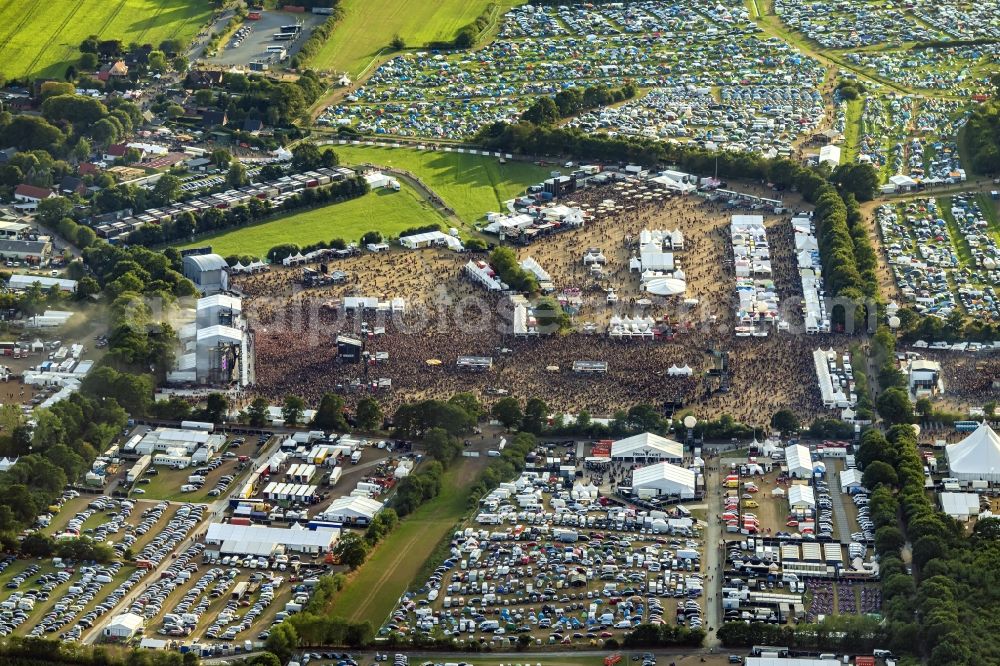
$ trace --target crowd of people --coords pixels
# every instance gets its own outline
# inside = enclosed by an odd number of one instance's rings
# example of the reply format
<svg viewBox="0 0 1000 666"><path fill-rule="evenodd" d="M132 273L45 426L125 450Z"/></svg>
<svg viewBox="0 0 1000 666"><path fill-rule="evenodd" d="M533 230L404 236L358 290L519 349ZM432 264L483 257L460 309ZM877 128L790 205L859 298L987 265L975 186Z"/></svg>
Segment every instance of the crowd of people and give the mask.
<svg viewBox="0 0 1000 666"><path fill-rule="evenodd" d="M470 256L445 250L393 251L339 259L329 268L347 272L348 282L310 290L299 286L300 269L282 269L233 279L255 334L256 382L250 392L278 404L286 395L298 395L314 406L326 391L342 391L349 403L373 394L390 414L400 403L427 398L445 398L459 391L475 391L488 403L506 395L543 398L552 409L573 415L584 409L601 417L640 403L689 406L710 418L724 412L745 423L763 425L778 408L791 405L808 417L823 412L812 376L812 349L832 343L817 336L774 334L767 338L734 338L731 254L727 231L731 209L724 203L688 195L640 205L628 200L612 186L584 190L571 196L580 207L614 199L618 210L587 223L583 228L548 236L516 250L521 258L532 256L551 276L558 294L581 294L582 304L571 325L595 324L590 335L574 331L555 335L521 338L510 334L510 301L491 295L462 275ZM628 270L636 236L643 229L679 229L685 234L685 248L674 255L686 274L687 294L699 304L683 306L682 300L651 297L640 290L639 275ZM774 229L772 251L781 294L796 314L801 293L795 279L794 246L787 218L767 216L767 224ZM603 334L611 315L653 315L667 333L656 340L617 340ZM334 336L343 331L362 336L367 352L387 352L388 360L355 364L338 361ZM345 312L344 297L405 298L406 313ZM705 377L714 348L729 352L728 392L720 392L718 379ZM608 259L603 277L595 277L581 261L584 250L597 246ZM494 367L481 373L457 368L457 356L492 356ZM574 361L607 361L607 373L574 373ZM668 375L671 365L692 367L691 377ZM617 304L608 305L605 293L610 287L620 296ZM391 387L371 388L380 379L391 379ZM653 304L641 308L636 301L648 297Z"/></svg>

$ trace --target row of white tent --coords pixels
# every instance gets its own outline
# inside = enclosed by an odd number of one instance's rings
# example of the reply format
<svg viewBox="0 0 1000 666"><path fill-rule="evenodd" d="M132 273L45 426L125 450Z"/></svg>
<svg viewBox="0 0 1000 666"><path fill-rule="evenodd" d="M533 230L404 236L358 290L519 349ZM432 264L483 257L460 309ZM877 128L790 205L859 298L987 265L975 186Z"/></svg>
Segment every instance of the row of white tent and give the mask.
<svg viewBox="0 0 1000 666"><path fill-rule="evenodd" d="M239 274L252 274L266 271L270 269L263 261L255 260L245 265L239 261L235 264L229 267L229 272Z"/></svg>
<svg viewBox="0 0 1000 666"><path fill-rule="evenodd" d="M813 221L809 216L800 215L792 219L796 249L796 254L803 291L803 314L806 334L830 333L830 319L824 298L821 261Z"/></svg>

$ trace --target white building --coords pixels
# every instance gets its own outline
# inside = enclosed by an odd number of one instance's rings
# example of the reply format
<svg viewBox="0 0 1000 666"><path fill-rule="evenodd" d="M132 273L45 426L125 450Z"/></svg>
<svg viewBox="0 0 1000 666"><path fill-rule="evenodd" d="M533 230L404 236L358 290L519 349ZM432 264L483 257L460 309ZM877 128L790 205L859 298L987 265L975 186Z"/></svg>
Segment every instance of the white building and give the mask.
<svg viewBox="0 0 1000 666"><path fill-rule="evenodd" d="M819 164L828 163L834 168L840 165L841 157L841 150L839 147L832 145L827 145L822 147L821 147L818 158Z"/></svg>
<svg viewBox="0 0 1000 666"><path fill-rule="evenodd" d="M813 473L813 465L809 449L803 445L797 444L785 448L785 458L789 476L796 478L811 478Z"/></svg>
<svg viewBox="0 0 1000 666"><path fill-rule="evenodd" d="M61 291L69 293L75 293L77 288L77 281L75 280L57 278L45 276L16 274L10 276L8 283L8 288L14 291L26 290L37 284L44 292L54 286L58 287Z"/></svg>
<svg viewBox="0 0 1000 666"><path fill-rule="evenodd" d="M103 636L119 641L126 641L142 631L144 624L144 620L142 616L134 613L124 613L114 617L103 630Z"/></svg>
<svg viewBox="0 0 1000 666"><path fill-rule="evenodd" d="M135 452L140 455L146 455L161 452L169 452L173 453L180 449L181 454L189 456L199 449L204 448L213 454L221 449L225 444L226 436L197 430L169 428L162 427L147 433L143 437L135 447Z"/></svg>
<svg viewBox="0 0 1000 666"><path fill-rule="evenodd" d="M941 368L939 362L923 359L913 359L908 364L907 370L908 384L911 395L918 397L932 396L941 391Z"/></svg>
<svg viewBox="0 0 1000 666"><path fill-rule="evenodd" d="M215 546L214 551L219 555L251 555L267 557L286 551L291 551L312 554L329 553L339 538L340 530L324 528L316 531L294 526L288 529L254 525L235 525L228 523L211 523L206 533L205 542L209 546Z"/></svg>
<svg viewBox="0 0 1000 666"><path fill-rule="evenodd" d="M335 499L322 514L323 518L327 520L349 524L368 524L383 508L383 503L367 497L359 496L347 496Z"/></svg>
<svg viewBox="0 0 1000 666"><path fill-rule="evenodd" d="M446 247L454 251L462 251L464 247L459 239L439 231L431 231L404 237L400 237L399 241L402 246L409 249L418 249L432 247Z"/></svg>
<svg viewBox="0 0 1000 666"><path fill-rule="evenodd" d="M664 495L686 497L694 497L696 485L695 475L693 471L665 462L661 462L634 470L632 474L632 491L640 496L657 496Z"/></svg>
<svg viewBox="0 0 1000 666"><path fill-rule="evenodd" d="M683 458L683 444L648 432L616 441L612 444L611 453L612 460L634 462L664 461L680 463Z"/></svg>
<svg viewBox="0 0 1000 666"><path fill-rule="evenodd" d="M183 258L183 274L193 282L203 294L210 294L228 290L228 263L218 254L206 254L204 255L188 255Z"/></svg>

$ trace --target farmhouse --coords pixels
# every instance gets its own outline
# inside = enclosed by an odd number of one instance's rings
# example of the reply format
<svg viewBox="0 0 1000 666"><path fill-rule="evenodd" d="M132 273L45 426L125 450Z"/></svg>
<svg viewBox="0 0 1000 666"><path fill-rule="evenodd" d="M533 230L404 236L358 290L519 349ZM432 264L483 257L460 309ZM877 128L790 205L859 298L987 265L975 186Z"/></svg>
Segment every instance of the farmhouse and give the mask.
<svg viewBox="0 0 1000 666"><path fill-rule="evenodd" d="M679 463L683 457L683 444L648 432L613 442L611 450L611 458L616 461L637 462L665 461Z"/></svg>
<svg viewBox="0 0 1000 666"><path fill-rule="evenodd" d="M312 554L328 553L339 539L340 530L328 528L309 530L302 527L279 528L251 525L235 525L228 523L211 523L205 535L205 542L210 548L205 552L208 558L226 555L249 555L266 557L288 551Z"/></svg>
<svg viewBox="0 0 1000 666"><path fill-rule="evenodd" d="M21 184L16 187L14 192L15 208L19 210L28 211L33 211L37 210L39 202L57 196L54 192L47 188L34 186L26 184Z"/></svg>

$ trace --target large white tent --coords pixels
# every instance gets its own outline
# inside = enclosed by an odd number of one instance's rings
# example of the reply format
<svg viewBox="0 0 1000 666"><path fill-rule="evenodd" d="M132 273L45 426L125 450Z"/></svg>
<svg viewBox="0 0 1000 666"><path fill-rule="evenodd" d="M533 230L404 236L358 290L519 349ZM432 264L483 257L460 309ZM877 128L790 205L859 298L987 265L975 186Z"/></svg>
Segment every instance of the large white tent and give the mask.
<svg viewBox="0 0 1000 666"><path fill-rule="evenodd" d="M983 480L991 482L1000 482L1000 436L984 421L977 429L960 442L946 447L946 452L951 476L960 480Z"/></svg>
<svg viewBox="0 0 1000 666"><path fill-rule="evenodd" d="M633 492L640 493L651 493L657 495L678 495L682 497L689 497L694 495L695 489L695 474L690 470L665 462L661 462L634 470L632 476L632 484Z"/></svg>
<svg viewBox="0 0 1000 666"><path fill-rule="evenodd" d="M809 449L802 445L798 444L789 446L785 448L785 457L789 476L800 478L811 478L813 471L811 455Z"/></svg>
<svg viewBox="0 0 1000 666"><path fill-rule="evenodd" d="M680 462L683 457L683 444L648 432L617 441L612 444L611 454L612 460L637 461L669 461Z"/></svg>
<svg viewBox="0 0 1000 666"><path fill-rule="evenodd" d="M646 282L644 286L646 292L656 295L663 296L672 296L682 294L686 291L686 285L685 281L672 277L656 277Z"/></svg>

